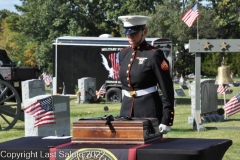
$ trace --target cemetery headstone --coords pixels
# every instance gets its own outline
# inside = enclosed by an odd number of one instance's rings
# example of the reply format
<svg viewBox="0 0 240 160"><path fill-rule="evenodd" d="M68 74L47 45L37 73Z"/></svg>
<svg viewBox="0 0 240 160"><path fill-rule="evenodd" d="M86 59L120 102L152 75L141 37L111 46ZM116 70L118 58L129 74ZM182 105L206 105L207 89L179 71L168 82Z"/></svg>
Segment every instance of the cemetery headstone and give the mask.
<svg viewBox="0 0 240 160"><path fill-rule="evenodd" d="M80 99L80 103L89 103L92 97L95 96L96 96L96 78L88 77L83 77L85 78L78 79L78 86L79 90L81 93Z"/></svg>
<svg viewBox="0 0 240 160"><path fill-rule="evenodd" d="M182 89L176 89L174 90L175 92L175 96L182 96L180 97L186 96Z"/></svg>
<svg viewBox="0 0 240 160"><path fill-rule="evenodd" d="M215 80L209 79L202 79L200 83L200 111L201 115L208 113L209 115L210 116L204 116L204 119L208 119L211 121L216 120L216 118L210 115L215 113L218 109L218 106L217 85L215 85ZM196 111L195 104L195 82L194 80L191 84L191 110L192 116L194 115ZM222 119L221 115L216 115L221 117L217 118L218 119ZM216 116L215 114L214 116Z"/></svg>
<svg viewBox="0 0 240 160"><path fill-rule="evenodd" d="M45 86L44 81L40 80L29 80L25 81L22 81L22 104L24 108L42 99L47 97L52 96L53 100L53 105L55 117L55 124L49 124L41 126L34 127L35 122L35 118L27 113L24 113L25 118L24 123L25 121L25 136L56 136L56 134L61 135L69 136L70 134L70 101L68 96L54 96L45 94Z"/></svg>
<svg viewBox="0 0 240 160"><path fill-rule="evenodd" d="M33 79L32 80L28 80L24 81L21 82L22 90L22 101L24 104L25 100L26 100L33 97L40 95L45 95L46 91L45 88L45 84L43 80Z"/></svg>
<svg viewBox="0 0 240 160"><path fill-rule="evenodd" d="M185 84L183 84L179 86L183 89L188 89L187 85Z"/></svg>

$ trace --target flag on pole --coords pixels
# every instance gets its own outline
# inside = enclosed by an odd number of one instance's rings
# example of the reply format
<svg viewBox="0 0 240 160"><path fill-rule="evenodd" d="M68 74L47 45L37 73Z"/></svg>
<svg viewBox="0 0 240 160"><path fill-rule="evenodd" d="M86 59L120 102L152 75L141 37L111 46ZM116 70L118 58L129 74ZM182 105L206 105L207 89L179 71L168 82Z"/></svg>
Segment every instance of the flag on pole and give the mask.
<svg viewBox="0 0 240 160"><path fill-rule="evenodd" d="M35 127L47 124L54 124L55 122L55 118L53 110L52 99L52 97L48 97L40 100L37 100L37 102L31 104L23 109L24 111L30 115L31 115L35 118L35 122L34 127Z"/></svg>
<svg viewBox="0 0 240 160"><path fill-rule="evenodd" d="M217 91L219 94L223 94L227 92L228 90L228 85L223 86L225 85L221 84L219 84Z"/></svg>
<svg viewBox="0 0 240 160"><path fill-rule="evenodd" d="M186 12L182 18L182 21L189 27L191 27L196 19L199 17L198 6L197 7L197 2L195 2L195 4Z"/></svg>
<svg viewBox="0 0 240 160"><path fill-rule="evenodd" d="M227 117L228 117L240 111L240 92L237 94L227 102L223 108L225 111Z"/></svg>
<svg viewBox="0 0 240 160"><path fill-rule="evenodd" d="M182 84L184 83L184 79L182 75L181 76L179 80L179 83Z"/></svg>
<svg viewBox="0 0 240 160"><path fill-rule="evenodd" d="M99 90L97 94L97 100L100 96L101 95L106 93L106 87L104 83Z"/></svg>
<svg viewBox="0 0 240 160"><path fill-rule="evenodd" d="M47 74L44 72L42 74L43 79L45 83L45 85L49 86L52 81L52 76Z"/></svg>

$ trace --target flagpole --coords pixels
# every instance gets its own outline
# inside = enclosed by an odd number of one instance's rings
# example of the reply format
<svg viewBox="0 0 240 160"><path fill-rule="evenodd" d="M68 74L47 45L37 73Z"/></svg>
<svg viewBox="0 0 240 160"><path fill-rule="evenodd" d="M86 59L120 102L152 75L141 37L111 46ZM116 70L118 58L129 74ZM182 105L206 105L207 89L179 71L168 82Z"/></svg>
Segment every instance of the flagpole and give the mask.
<svg viewBox="0 0 240 160"><path fill-rule="evenodd" d="M198 26L198 17L197 20L197 39L199 39Z"/></svg>
<svg viewBox="0 0 240 160"><path fill-rule="evenodd" d="M56 121L56 117L54 103L54 98L52 94L52 105L53 109L54 119L55 123L54 124L55 135L57 138L57 132Z"/></svg>
<svg viewBox="0 0 240 160"><path fill-rule="evenodd" d="M224 90L224 107L226 104L226 89L225 91L226 84L223 84ZM224 112L224 118L226 121L227 117L226 112Z"/></svg>
<svg viewBox="0 0 240 160"><path fill-rule="evenodd" d="M199 38L198 25L198 20L199 16L197 19L197 39L199 39ZM197 1L197 6L198 4L198 0Z"/></svg>

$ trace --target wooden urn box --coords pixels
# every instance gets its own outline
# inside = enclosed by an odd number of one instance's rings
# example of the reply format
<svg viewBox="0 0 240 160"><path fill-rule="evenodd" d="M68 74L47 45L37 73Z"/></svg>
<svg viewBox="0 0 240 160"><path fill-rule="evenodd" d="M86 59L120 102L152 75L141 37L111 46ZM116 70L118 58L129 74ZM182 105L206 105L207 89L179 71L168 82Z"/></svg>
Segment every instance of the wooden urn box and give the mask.
<svg viewBox="0 0 240 160"><path fill-rule="evenodd" d="M156 118L144 118L146 119L120 120L115 120L108 122L105 120L83 119L76 122L73 122L72 143L86 143L91 144L95 143L100 144L143 144L153 142L161 139L161 135L159 134L158 121Z"/></svg>

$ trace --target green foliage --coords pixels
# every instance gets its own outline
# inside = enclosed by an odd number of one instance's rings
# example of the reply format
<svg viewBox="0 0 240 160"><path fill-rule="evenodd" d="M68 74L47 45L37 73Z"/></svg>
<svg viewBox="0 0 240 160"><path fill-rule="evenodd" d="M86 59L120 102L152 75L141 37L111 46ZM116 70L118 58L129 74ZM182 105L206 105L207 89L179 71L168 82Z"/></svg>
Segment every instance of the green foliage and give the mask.
<svg viewBox="0 0 240 160"><path fill-rule="evenodd" d="M184 44L188 43L190 39L208 39L231 38L239 38L240 23L238 11L240 0L235 1L231 0L222 0L218 1L212 0L207 0L214 5L206 6L198 5L200 15L191 28L182 22L181 18L192 5L196 1L192 0L183 1L173 0L148 0L144 1L134 0L101 0L99 1L91 0L22 0L22 6L14 6L22 14L12 13L6 10L0 11L0 46L8 51L9 55L15 62L20 60L27 65L41 65L46 72L52 73L53 60L52 39L62 36L98 36L104 33L108 33L115 37L121 36L122 26L118 20L118 16L123 15L147 15L152 17L148 24L149 32L147 37L155 37L168 38L173 41L173 52L179 54L174 59L174 67L180 73L194 72L194 56L184 48ZM240 68L239 64L240 54L224 53L205 54L202 59L202 73L209 75L216 75L216 67L219 67L222 57L225 56L228 64L232 72L240 74ZM24 55L30 58L26 62Z"/></svg>
<svg viewBox="0 0 240 160"><path fill-rule="evenodd" d="M156 12L151 15L152 18L148 24L149 28L149 37L159 37L168 38L173 41L173 50L176 54L174 60L174 67L177 72L184 75L185 74L193 73L195 71L195 67L194 54L189 53L188 49L184 49L184 45L188 43L190 39L197 39L197 24L198 22L199 37L205 39L203 38L207 38L216 37L217 32L216 34L215 30L216 26L215 24L204 23L206 22L210 22L213 17L215 17L215 14L206 8L200 5L198 7L200 11L200 18L194 22L193 26L190 28L184 23L182 22L181 18L184 14L191 6L193 3L189 4L187 1L183 3L179 1L174 1L170 4L168 0L164 0L162 5L156 5ZM181 8L184 7L185 9Z"/></svg>
<svg viewBox="0 0 240 160"><path fill-rule="evenodd" d="M74 90L76 94L79 92L79 88L78 85L75 85L75 89Z"/></svg>
<svg viewBox="0 0 240 160"><path fill-rule="evenodd" d="M21 51L22 47L21 45L21 41L17 41L20 39L21 35L21 33L18 33L11 30L12 26L15 26L15 23L11 21L11 17L15 17L17 13L13 13L6 10L4 10L0 12L0 27L1 25L0 34L0 48L6 50L8 54L12 61L16 63L17 62L22 60L24 56L22 52Z"/></svg>
<svg viewBox="0 0 240 160"><path fill-rule="evenodd" d="M137 1L117 1L115 2L107 0L105 1L83 1L77 0L73 1L45 0L46 1L38 0L24 0L22 6L17 6L17 10L21 12L21 16L12 17L10 22L14 22L14 25L10 24L11 29L14 31L21 31L24 35L26 39L26 44L30 41L37 44L35 50L32 50L36 61L41 66L50 73L52 73L52 58L51 41L55 38L66 35L75 36L98 36L104 33L109 33L115 36L120 36L119 27L118 23L116 23L118 16L128 13L132 13L133 10L137 11L144 10L153 10L154 8L153 2L155 2L151 0L140 3L134 3ZM148 9L150 5L151 9Z"/></svg>
<svg viewBox="0 0 240 160"><path fill-rule="evenodd" d="M213 8L217 15L214 20L215 21L219 22L218 25L219 26L218 29L219 32L218 37L221 38L227 39L228 38L237 38L240 36L239 29L240 29L239 22L239 14L240 0L220 0L216 2L215 3L215 7Z"/></svg>

